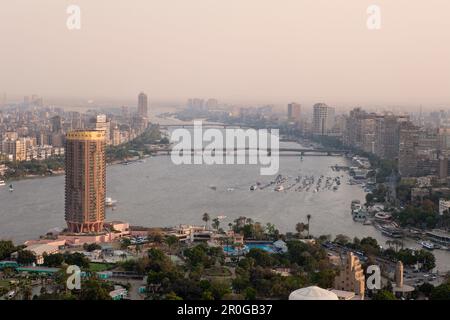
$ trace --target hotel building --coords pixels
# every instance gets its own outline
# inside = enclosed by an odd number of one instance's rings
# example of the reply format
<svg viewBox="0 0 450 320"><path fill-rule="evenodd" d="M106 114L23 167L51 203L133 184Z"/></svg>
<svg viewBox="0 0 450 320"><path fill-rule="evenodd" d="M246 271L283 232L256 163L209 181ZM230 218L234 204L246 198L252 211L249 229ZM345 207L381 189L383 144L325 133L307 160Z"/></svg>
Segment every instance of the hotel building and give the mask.
<svg viewBox="0 0 450 320"><path fill-rule="evenodd" d="M97 233L103 231L105 212L106 172L105 137L105 131L99 130L82 130L69 132L66 137L65 164L66 169L65 184L65 218L68 227L68 231L72 233Z"/></svg>

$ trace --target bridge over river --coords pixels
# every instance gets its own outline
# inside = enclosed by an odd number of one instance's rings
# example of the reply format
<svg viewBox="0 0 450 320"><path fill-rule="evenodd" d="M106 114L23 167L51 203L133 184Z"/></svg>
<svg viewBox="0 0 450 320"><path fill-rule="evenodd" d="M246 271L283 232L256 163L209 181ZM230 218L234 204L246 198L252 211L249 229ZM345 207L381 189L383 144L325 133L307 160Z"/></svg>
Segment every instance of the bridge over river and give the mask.
<svg viewBox="0 0 450 320"><path fill-rule="evenodd" d="M180 156L185 153L189 153L193 155L202 152L207 152L212 154L213 156L218 153L227 154L242 152L242 155L246 155L250 152L254 152L258 153L263 152L267 152L267 155L277 154L280 156L297 156L295 157L304 156L338 156L345 155L351 151L346 150L342 150L322 148L313 149L299 148L280 148L276 150L255 148L245 147L247 148L234 148L212 149L205 148L199 149L193 149L195 148L188 149L176 150L173 152L179 152ZM153 153L158 154L169 154L174 150L171 148L157 148L149 150Z"/></svg>

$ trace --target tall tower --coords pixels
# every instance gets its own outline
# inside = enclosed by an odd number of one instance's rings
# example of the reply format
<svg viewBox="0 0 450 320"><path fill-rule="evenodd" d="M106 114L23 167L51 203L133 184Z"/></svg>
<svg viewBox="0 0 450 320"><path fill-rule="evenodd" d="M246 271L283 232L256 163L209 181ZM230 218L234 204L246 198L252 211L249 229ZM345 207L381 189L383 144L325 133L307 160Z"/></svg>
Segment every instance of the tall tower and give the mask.
<svg viewBox="0 0 450 320"><path fill-rule="evenodd" d="M398 261L396 265L395 275L396 287L401 288L403 287L403 271L404 273L403 267L403 263L400 261Z"/></svg>
<svg viewBox="0 0 450 320"><path fill-rule="evenodd" d="M288 120L291 121L300 122L301 118L301 105L297 103L292 103L288 104Z"/></svg>
<svg viewBox="0 0 450 320"><path fill-rule="evenodd" d="M334 125L335 120L334 113L334 108L330 107L323 103L318 103L313 106L313 133L317 135L328 135L332 129Z"/></svg>
<svg viewBox="0 0 450 320"><path fill-rule="evenodd" d="M97 233L102 231L105 217L106 170L105 139L105 131L93 130L79 131L69 132L66 137L65 164L66 169L65 180L65 218L70 233Z"/></svg>
<svg viewBox="0 0 450 320"><path fill-rule="evenodd" d="M138 97L138 112L137 112L139 116L144 117L146 118L148 115L148 98L146 94L141 92Z"/></svg>

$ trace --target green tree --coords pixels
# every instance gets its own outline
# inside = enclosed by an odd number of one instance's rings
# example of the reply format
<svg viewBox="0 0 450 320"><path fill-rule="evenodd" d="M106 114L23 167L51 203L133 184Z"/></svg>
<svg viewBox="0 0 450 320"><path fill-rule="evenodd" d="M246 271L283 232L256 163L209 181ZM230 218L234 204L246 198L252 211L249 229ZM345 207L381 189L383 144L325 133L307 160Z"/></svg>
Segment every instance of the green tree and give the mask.
<svg viewBox="0 0 450 320"><path fill-rule="evenodd" d="M207 290L202 293L202 300L214 300L214 296L212 292L209 290Z"/></svg>
<svg viewBox="0 0 450 320"><path fill-rule="evenodd" d="M12 253L16 251L16 247L14 245L12 241L6 240L0 240L0 260L8 259Z"/></svg>
<svg viewBox="0 0 450 320"><path fill-rule="evenodd" d="M208 223L210 220L210 215L208 213L204 213L202 217L202 221L206 222L205 223L205 228L207 228L208 224Z"/></svg>
<svg viewBox="0 0 450 320"><path fill-rule="evenodd" d="M307 226L306 224L307 230L307 238L309 238L310 234L310 226L311 214L307 214Z"/></svg>
<svg viewBox="0 0 450 320"><path fill-rule="evenodd" d="M178 238L176 236L172 235L171 235L167 237L166 237L164 241L168 245L170 253L171 251L172 253L172 249L177 243L178 245Z"/></svg>
<svg viewBox="0 0 450 320"><path fill-rule="evenodd" d="M49 255L45 253L44 253L43 257L44 261L43 265L50 267L60 267L63 262L64 262L64 258L63 254L59 253L57 253Z"/></svg>
<svg viewBox="0 0 450 320"><path fill-rule="evenodd" d="M418 291L425 295L426 297L430 297L432 292L435 287L431 284L427 282L425 282L420 286L418 287Z"/></svg>
<svg viewBox="0 0 450 320"><path fill-rule="evenodd" d="M128 238L122 238L120 244L121 242L121 248L124 249L128 248L131 244L131 240Z"/></svg>
<svg viewBox="0 0 450 320"><path fill-rule="evenodd" d="M89 268L89 259L81 253L77 252L73 253L65 253L63 254L65 263L69 265L75 265L81 268L85 268L85 269Z"/></svg>
<svg viewBox="0 0 450 320"><path fill-rule="evenodd" d="M245 298L247 300L256 300L256 295L257 293L255 289L251 287L247 287L244 292Z"/></svg>
<svg viewBox="0 0 450 320"><path fill-rule="evenodd" d="M222 299L224 295L231 293L231 288L228 282L226 281L215 280L211 282L210 292L211 291L213 295L216 300L220 300Z"/></svg>
<svg viewBox="0 0 450 320"><path fill-rule="evenodd" d="M450 300L450 283L445 283L436 287L431 291L430 300Z"/></svg>
<svg viewBox="0 0 450 320"><path fill-rule="evenodd" d="M212 227L216 230L218 230L220 225L220 220L218 218L214 218L212 223Z"/></svg>
<svg viewBox="0 0 450 320"><path fill-rule="evenodd" d="M113 289L111 285L93 278L90 278L82 283L81 287L80 300L111 300L109 293Z"/></svg>
<svg viewBox="0 0 450 320"><path fill-rule="evenodd" d="M36 262L36 257L34 253L30 251L26 250L22 250L18 252L17 262L22 265L29 265Z"/></svg>
<svg viewBox="0 0 450 320"><path fill-rule="evenodd" d="M335 242L341 245L346 245L350 242L350 238L344 235L340 234L336 235L334 242Z"/></svg>
<svg viewBox="0 0 450 320"><path fill-rule="evenodd" d="M302 233L304 232L306 227L304 223L297 223L295 228L298 234L298 237L301 237Z"/></svg>
<svg viewBox="0 0 450 320"><path fill-rule="evenodd" d="M165 297L166 300L183 300L182 298L177 295L176 294L176 293L172 291L168 293Z"/></svg>
<svg viewBox="0 0 450 320"><path fill-rule="evenodd" d="M397 300L394 294L390 291L384 290L379 290L372 298L372 300Z"/></svg>
<svg viewBox="0 0 450 320"><path fill-rule="evenodd" d="M84 250L89 251L87 252L91 252L95 250L101 250L102 248L99 244L95 243L87 244L86 242L83 246Z"/></svg>

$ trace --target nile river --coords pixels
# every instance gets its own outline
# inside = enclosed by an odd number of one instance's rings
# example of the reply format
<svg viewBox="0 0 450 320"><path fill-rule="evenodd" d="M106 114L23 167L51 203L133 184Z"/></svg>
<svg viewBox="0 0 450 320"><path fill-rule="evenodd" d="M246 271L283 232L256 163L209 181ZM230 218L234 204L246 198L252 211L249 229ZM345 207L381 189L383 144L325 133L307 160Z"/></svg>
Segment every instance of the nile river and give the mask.
<svg viewBox="0 0 450 320"><path fill-rule="evenodd" d="M169 156L148 157L144 163L109 166L107 170L107 195L118 201L117 207L114 211L107 209L107 220L124 220L133 225L150 226L173 226L179 224L202 224L202 213L207 212L213 217L220 215L228 216L220 224L225 227L237 217L245 216L262 223L272 222L283 232L295 232L295 225L299 222L306 222L306 215L311 214L311 234L316 235L328 234L334 236L338 234L344 234L352 238L371 236L377 239L384 246L387 239L371 226L365 226L352 220L350 212L350 204L353 199L358 199L364 202L365 194L359 185L347 185L348 175L344 172L336 172L331 169L332 165L349 165L344 157L313 156L305 156L302 162L298 157L280 157L280 174L292 180L299 175L334 177L343 175L338 190L300 191L292 190L277 192L272 188L262 190L250 191L250 186L258 182L263 185L276 178L272 176L261 176L258 165L173 165ZM0 238L13 240L18 242L37 237L51 229L64 227L64 176L23 180L14 182L14 192L10 193L6 186L0 188ZM450 270L450 252L434 250L438 263L438 270ZM406 242L407 247L418 247L414 242Z"/></svg>

